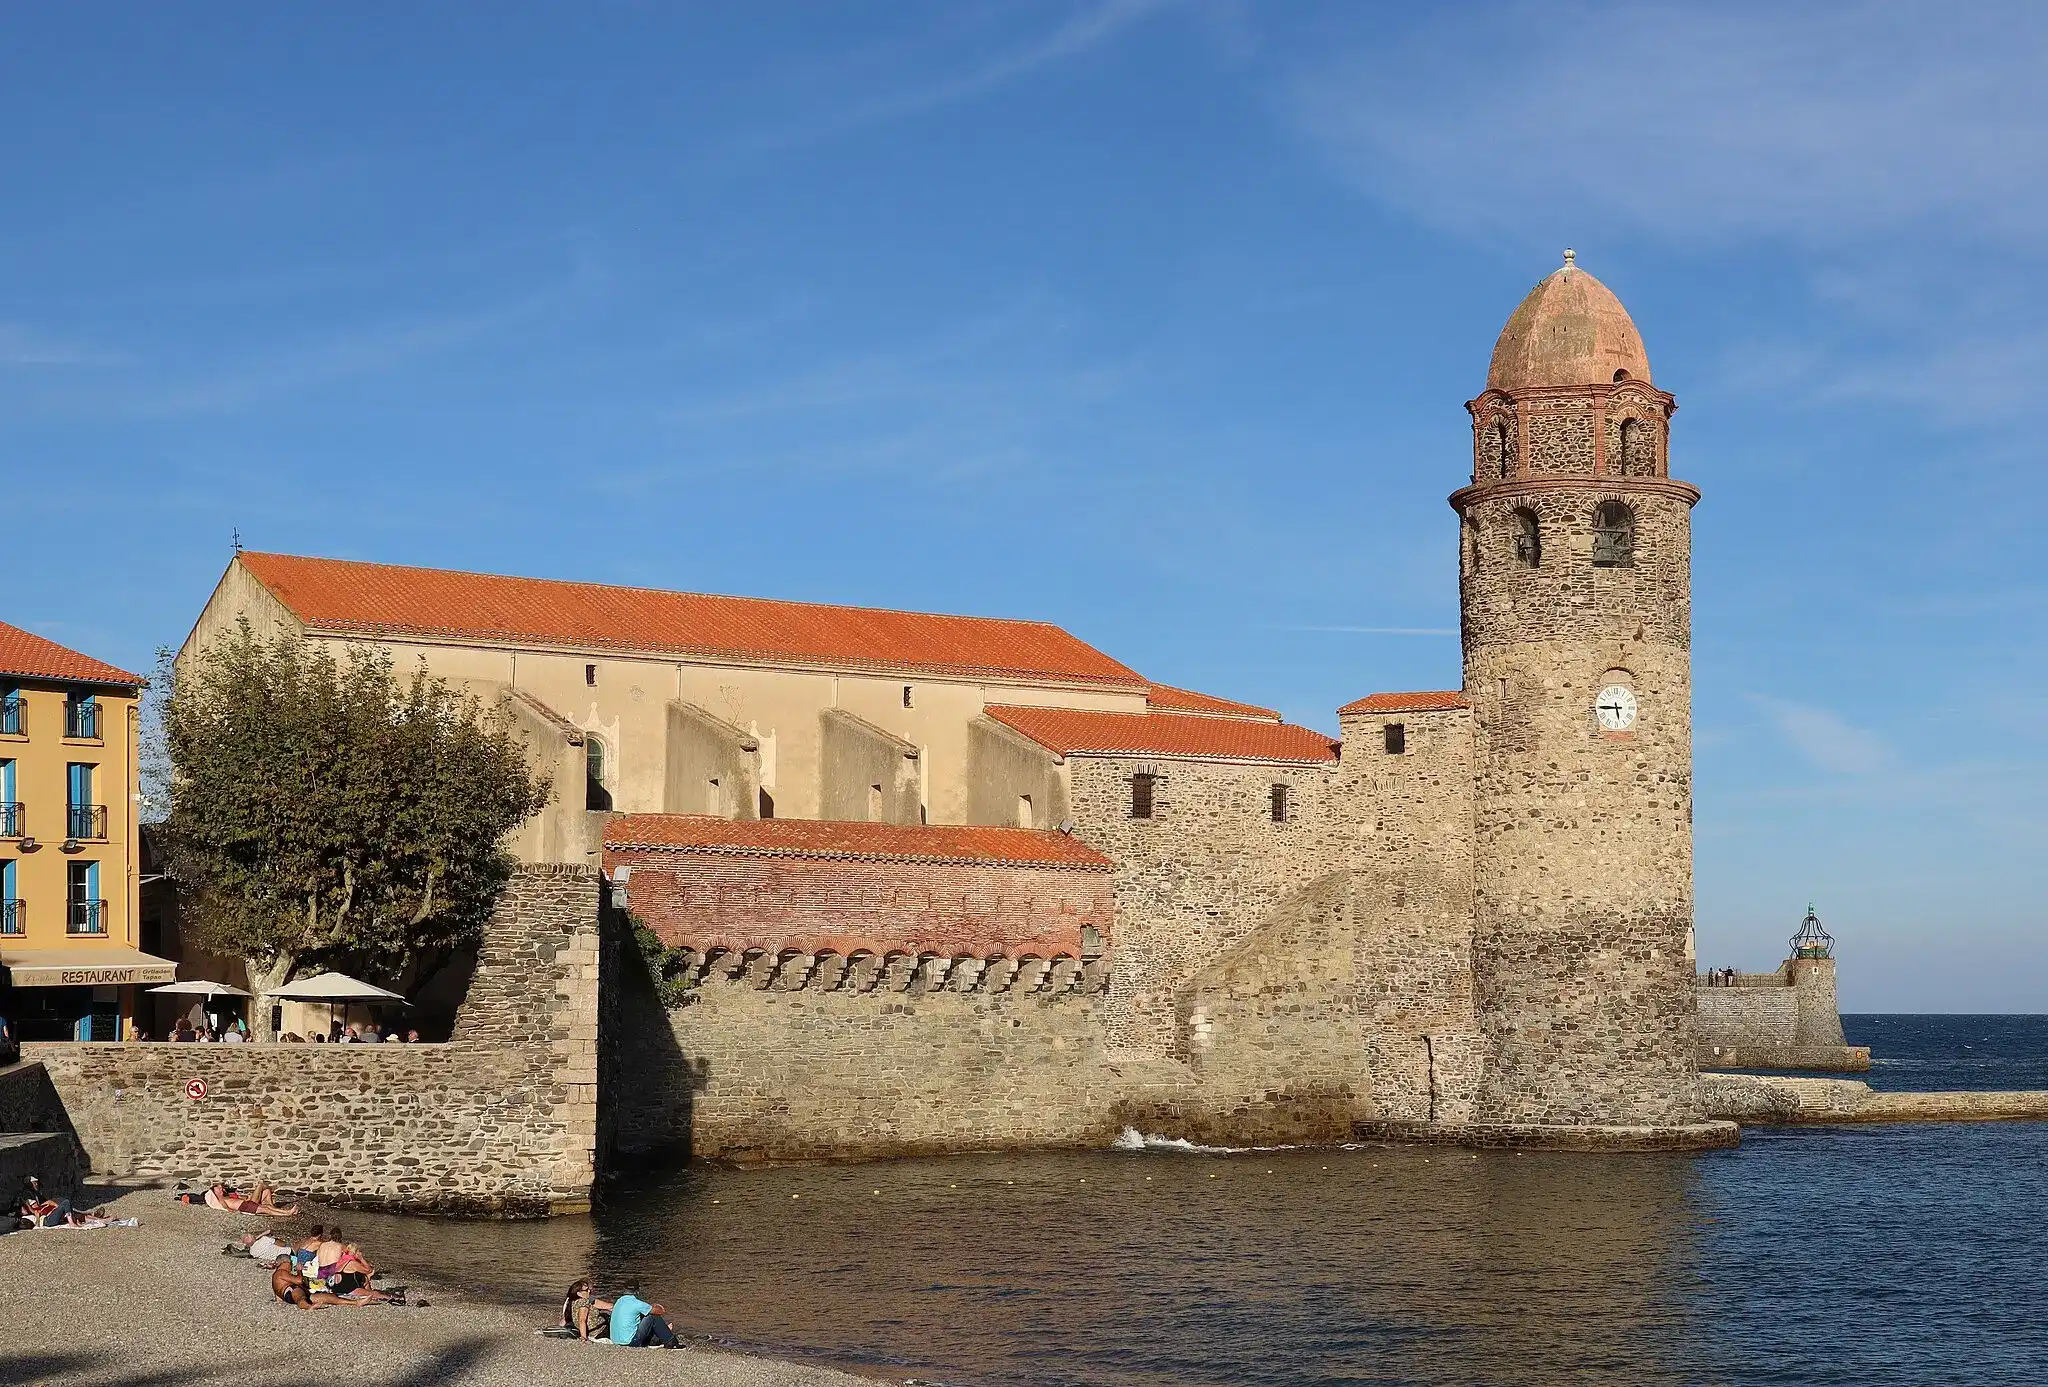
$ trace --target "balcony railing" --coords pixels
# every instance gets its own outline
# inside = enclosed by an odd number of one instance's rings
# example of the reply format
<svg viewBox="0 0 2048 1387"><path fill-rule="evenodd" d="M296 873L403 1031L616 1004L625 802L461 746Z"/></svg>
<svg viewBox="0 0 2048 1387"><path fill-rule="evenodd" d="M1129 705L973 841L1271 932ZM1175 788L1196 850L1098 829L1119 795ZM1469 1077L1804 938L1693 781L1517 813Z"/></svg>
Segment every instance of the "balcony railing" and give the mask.
<svg viewBox="0 0 2048 1387"><path fill-rule="evenodd" d="M71 935L103 936L107 932L104 900L70 901L67 933Z"/></svg>
<svg viewBox="0 0 2048 1387"><path fill-rule="evenodd" d="M25 813L23 804L17 801L0 801L0 839L16 839L24 836Z"/></svg>
<svg viewBox="0 0 2048 1387"><path fill-rule="evenodd" d="M100 725L100 706L97 702L89 703L67 702L65 714L65 738L97 741L101 738Z"/></svg>
<svg viewBox="0 0 2048 1387"><path fill-rule="evenodd" d="M0 936L20 936L26 934L25 919L26 915L25 902L18 899L9 898L0 901Z"/></svg>
<svg viewBox="0 0 2048 1387"><path fill-rule="evenodd" d="M0 735L25 735L26 720L23 700L17 695L11 695L0 699Z"/></svg>
<svg viewBox="0 0 2048 1387"><path fill-rule="evenodd" d="M71 839L92 840L104 840L107 836L108 811L105 805L73 804L68 806L68 812L66 836Z"/></svg>

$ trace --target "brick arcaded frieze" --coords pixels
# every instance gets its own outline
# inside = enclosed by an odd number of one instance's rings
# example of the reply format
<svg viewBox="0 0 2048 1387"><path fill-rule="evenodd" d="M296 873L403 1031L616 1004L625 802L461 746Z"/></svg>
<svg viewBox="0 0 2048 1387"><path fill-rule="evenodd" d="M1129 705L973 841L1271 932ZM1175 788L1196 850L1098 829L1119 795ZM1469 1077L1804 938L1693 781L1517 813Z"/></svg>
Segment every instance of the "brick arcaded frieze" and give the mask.
<svg viewBox="0 0 2048 1387"><path fill-rule="evenodd" d="M1071 956L1040 957L915 955L904 952L847 956L686 949L679 951L678 975L696 989L736 987L757 991L826 993L857 997L915 996L938 992L973 993L994 998L1050 1000L1106 993L1110 976L1106 959L1081 960Z"/></svg>

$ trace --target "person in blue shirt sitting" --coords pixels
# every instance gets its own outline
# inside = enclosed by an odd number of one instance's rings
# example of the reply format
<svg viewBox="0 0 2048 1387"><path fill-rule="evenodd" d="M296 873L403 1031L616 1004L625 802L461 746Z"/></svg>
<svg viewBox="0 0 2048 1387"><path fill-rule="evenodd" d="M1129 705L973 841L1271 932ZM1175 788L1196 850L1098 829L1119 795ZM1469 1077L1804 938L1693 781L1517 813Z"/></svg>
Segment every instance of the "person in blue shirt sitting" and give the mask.
<svg viewBox="0 0 2048 1387"><path fill-rule="evenodd" d="M640 1297L638 1283L632 1283L612 1304L609 1332L612 1343L623 1346L676 1348L679 1344L676 1335L664 1317L664 1308L658 1304L651 1304Z"/></svg>

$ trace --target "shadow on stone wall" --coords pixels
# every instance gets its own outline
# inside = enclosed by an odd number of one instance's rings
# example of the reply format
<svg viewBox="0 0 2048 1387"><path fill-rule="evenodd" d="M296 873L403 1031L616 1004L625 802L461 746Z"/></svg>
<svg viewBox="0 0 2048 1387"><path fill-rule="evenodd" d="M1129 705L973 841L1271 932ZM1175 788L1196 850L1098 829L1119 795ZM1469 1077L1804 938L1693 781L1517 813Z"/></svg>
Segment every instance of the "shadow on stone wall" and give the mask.
<svg viewBox="0 0 2048 1387"><path fill-rule="evenodd" d="M691 1134L696 1096L708 1083L709 1062L689 1059L681 1048L625 912L611 906L608 898L600 911L600 954L597 1164L599 1171L679 1165L692 1156Z"/></svg>

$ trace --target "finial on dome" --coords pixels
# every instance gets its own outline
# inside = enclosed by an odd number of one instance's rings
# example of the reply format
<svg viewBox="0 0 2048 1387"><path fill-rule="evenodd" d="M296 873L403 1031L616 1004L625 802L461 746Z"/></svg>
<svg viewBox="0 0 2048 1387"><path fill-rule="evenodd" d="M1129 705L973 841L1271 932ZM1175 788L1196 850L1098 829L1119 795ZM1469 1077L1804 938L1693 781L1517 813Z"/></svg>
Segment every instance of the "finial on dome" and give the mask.
<svg viewBox="0 0 2048 1387"><path fill-rule="evenodd" d="M1563 269L1568 275L1575 267L1575 250L1567 246L1563 253L1564 264Z"/></svg>

